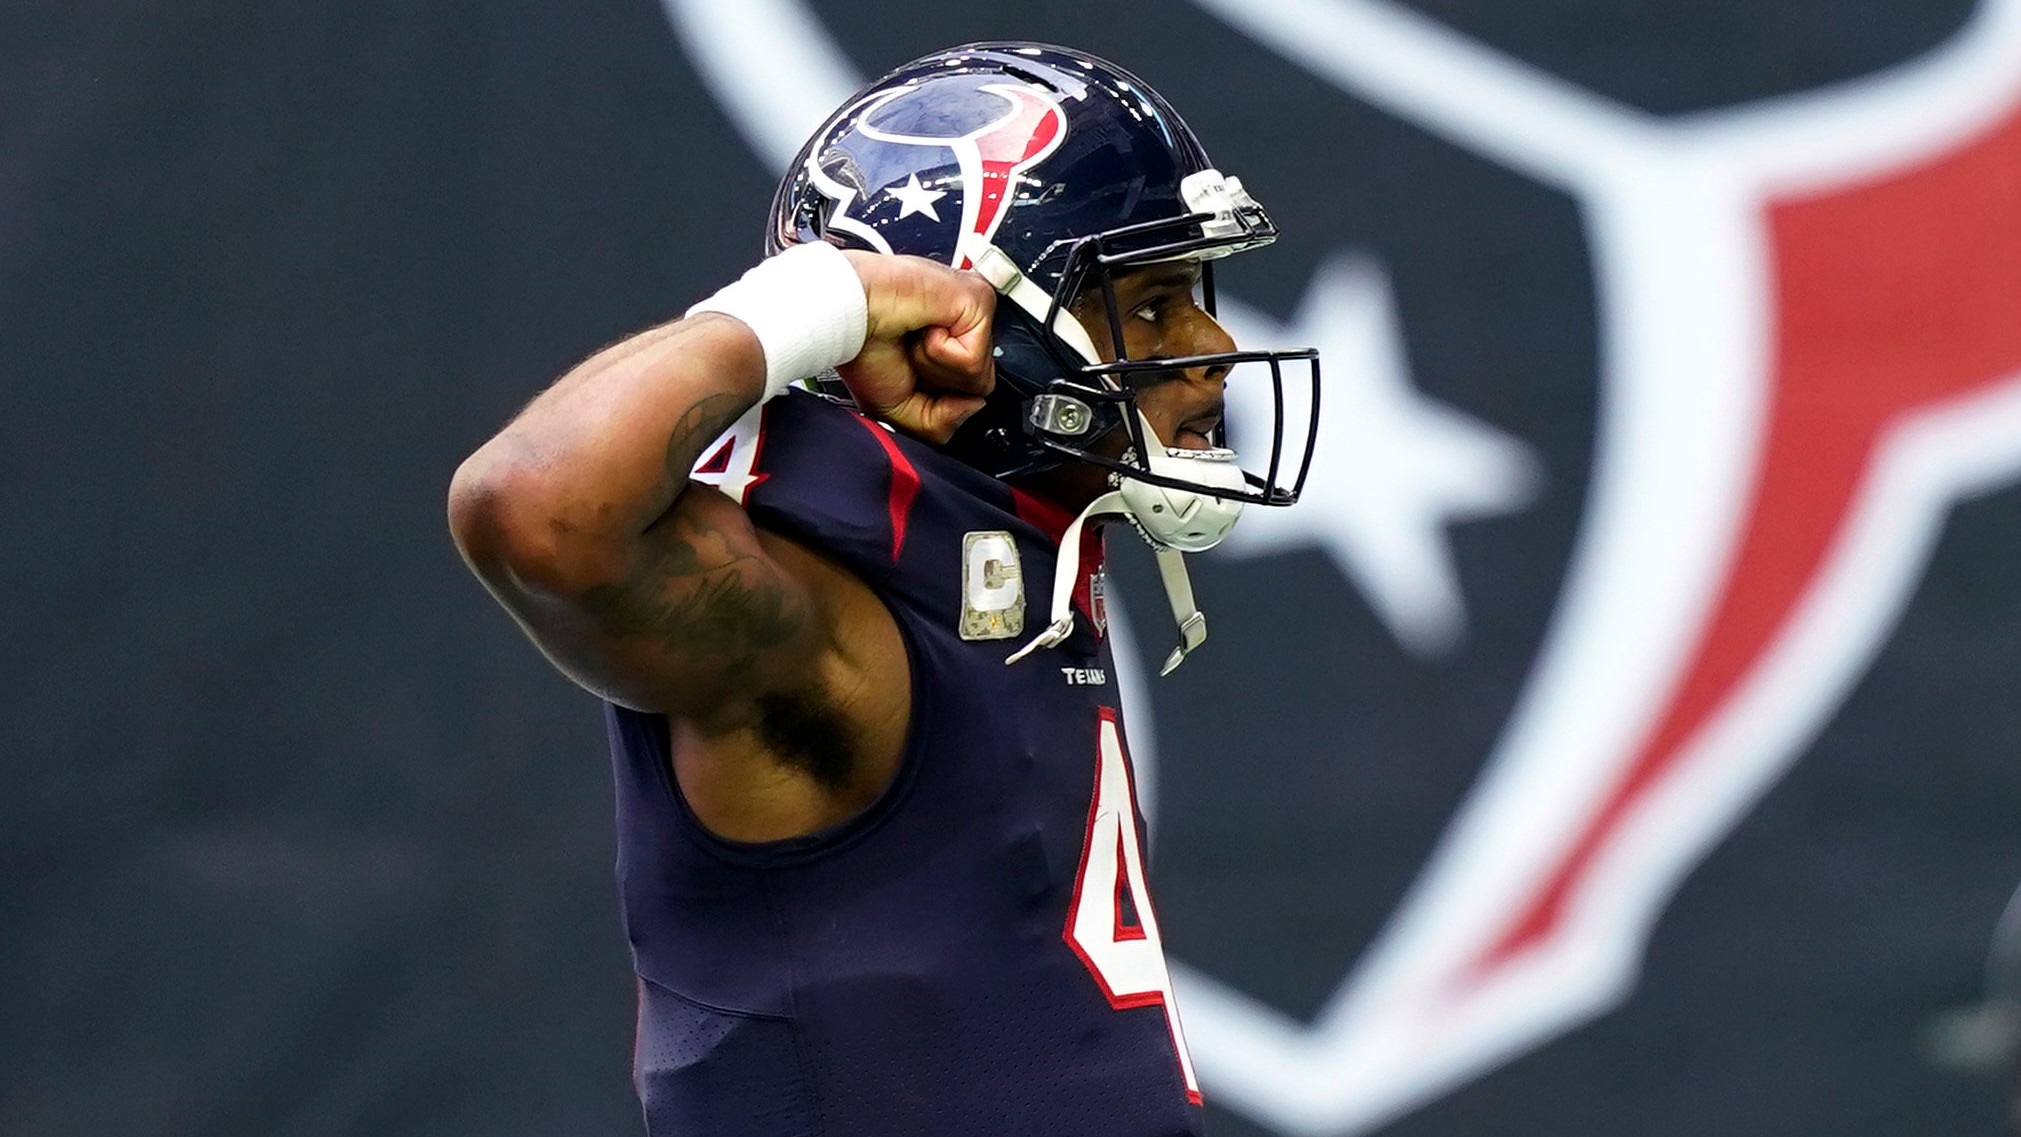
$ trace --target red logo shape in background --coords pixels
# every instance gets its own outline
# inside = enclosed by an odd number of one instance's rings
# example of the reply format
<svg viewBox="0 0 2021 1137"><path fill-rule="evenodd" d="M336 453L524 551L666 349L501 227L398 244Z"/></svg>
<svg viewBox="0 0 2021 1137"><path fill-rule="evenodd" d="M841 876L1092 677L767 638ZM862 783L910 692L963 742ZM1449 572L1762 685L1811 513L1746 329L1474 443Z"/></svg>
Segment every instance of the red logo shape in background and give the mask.
<svg viewBox="0 0 2021 1137"><path fill-rule="evenodd" d="M1477 979L1550 939L1565 918L1570 896L1629 809L1673 768L1685 747L1730 697L1785 629L1841 536L1887 436L1918 413L1980 392L2021 372L2021 106L1974 142L1924 165L1827 192L1768 201L1762 214L1772 258L1775 346L1762 462L1737 549L1707 626L1663 712L1621 779L1534 897L1473 965Z"/></svg>

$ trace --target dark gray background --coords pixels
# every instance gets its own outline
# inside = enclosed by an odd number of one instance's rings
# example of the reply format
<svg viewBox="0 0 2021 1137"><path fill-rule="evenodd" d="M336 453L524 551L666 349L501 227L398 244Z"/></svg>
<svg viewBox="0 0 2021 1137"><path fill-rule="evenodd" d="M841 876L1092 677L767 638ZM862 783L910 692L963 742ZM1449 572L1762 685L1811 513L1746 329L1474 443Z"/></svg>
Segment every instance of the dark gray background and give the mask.
<svg viewBox="0 0 2021 1137"><path fill-rule="evenodd" d="M16 0L0 17L0 543L11 713L0 720L0 1134L602 1134L637 1130L628 1082L631 993L610 878L609 783L593 702L552 674L461 570L440 519L454 464L546 381L597 345L677 311L753 258L771 179L716 110L653 2ZM1013 35L1071 42L1123 60L1174 98L1217 154L1270 204L1289 238L1231 275L1247 300L1287 316L1323 256L1370 249L1393 277L1416 383L1536 449L1548 491L1530 510L1453 530L1473 625L1465 651L1437 664L1407 656L1318 552L1201 566L1216 644L1160 690L1159 901L1174 952L1294 1014L1310 1013L1391 909L1501 726L1551 609L1582 503L1595 413L1594 297L1575 204L1318 83L1189 5L1050 0L1005 10L861 0L818 6L863 72L960 39ZM2021 871L2019 492L1966 506L1878 663L1801 763L1693 877L1662 920L1644 980L1628 1006L1395 1125L1395 1134L1959 1134L1995 1131L1999 1095L1926 1066L1914 1038L1933 1014L1976 997L1987 932ZM1970 12L1961 0L1426 0L1417 7L1543 67L1660 114L1722 106L1867 73L1941 42ZM1217 1114L1218 1135L1261 1132Z"/></svg>

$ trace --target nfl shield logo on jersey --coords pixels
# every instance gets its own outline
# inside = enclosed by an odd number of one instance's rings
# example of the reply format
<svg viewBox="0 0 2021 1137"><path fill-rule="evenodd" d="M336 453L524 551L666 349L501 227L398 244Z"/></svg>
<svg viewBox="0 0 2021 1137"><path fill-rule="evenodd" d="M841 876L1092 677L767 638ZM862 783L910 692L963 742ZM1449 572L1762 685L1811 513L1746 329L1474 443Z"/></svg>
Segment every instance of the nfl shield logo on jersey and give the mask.
<svg viewBox="0 0 2021 1137"><path fill-rule="evenodd" d="M1089 615L1099 635L1106 636L1108 627L1106 598L1107 584L1107 575L1105 569L1097 569L1089 576Z"/></svg>

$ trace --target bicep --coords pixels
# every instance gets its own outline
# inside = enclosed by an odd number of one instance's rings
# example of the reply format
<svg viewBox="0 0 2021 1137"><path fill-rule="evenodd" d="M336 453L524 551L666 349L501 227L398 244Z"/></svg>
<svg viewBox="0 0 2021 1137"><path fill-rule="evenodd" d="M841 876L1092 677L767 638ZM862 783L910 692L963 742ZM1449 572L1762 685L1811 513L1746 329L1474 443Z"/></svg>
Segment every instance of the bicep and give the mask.
<svg viewBox="0 0 2021 1137"><path fill-rule="evenodd" d="M808 585L766 552L748 516L735 502L711 487L691 483L662 517L611 557L601 571L557 595L529 596L509 605L548 657L582 686L623 705L705 721L734 716L760 693L793 685L810 665L817 636L817 608Z"/></svg>

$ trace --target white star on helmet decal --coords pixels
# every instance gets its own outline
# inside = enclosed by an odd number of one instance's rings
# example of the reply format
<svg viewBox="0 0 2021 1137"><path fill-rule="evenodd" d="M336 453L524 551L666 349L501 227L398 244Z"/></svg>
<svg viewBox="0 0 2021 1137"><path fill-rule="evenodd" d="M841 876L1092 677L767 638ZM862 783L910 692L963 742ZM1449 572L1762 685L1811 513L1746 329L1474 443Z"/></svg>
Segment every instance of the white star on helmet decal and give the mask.
<svg viewBox="0 0 2021 1137"><path fill-rule="evenodd" d="M941 220L933 204L948 195L946 190L929 190L923 187L915 173L909 176L907 185L892 188L888 192L901 202L900 219L916 214L924 214L937 223Z"/></svg>
<svg viewBox="0 0 2021 1137"><path fill-rule="evenodd" d="M1312 479L1298 509L1251 509L1231 535L1230 548L1253 556L1315 543L1329 553L1404 647L1423 659L1447 656L1465 636L1466 609L1445 529L1456 522L1514 513L1533 502L1544 478L1540 461L1523 442L1420 393L1411 380L1395 305L1384 269L1366 256L1338 255L1323 263L1295 317L1286 327L1229 297L1222 300L1221 320L1242 347L1313 343L1326 363L1326 384ZM1229 420L1239 449L1253 456L1266 451L1272 411L1266 374L1245 375L1229 385ZM1295 382L1286 395L1303 398Z"/></svg>

